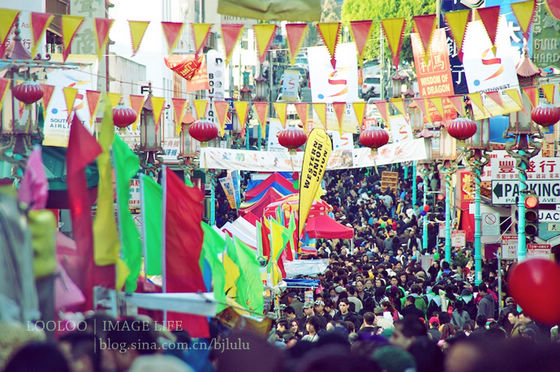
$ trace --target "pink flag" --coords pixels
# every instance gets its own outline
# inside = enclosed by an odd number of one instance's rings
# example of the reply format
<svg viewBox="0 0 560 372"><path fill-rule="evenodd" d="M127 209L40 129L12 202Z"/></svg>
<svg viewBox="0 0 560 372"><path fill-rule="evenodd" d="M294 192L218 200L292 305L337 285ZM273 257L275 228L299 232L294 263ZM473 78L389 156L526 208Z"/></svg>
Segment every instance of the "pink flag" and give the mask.
<svg viewBox="0 0 560 372"><path fill-rule="evenodd" d="M23 177L18 193L18 200L25 203L32 209L45 209L47 204L48 194L48 182L42 161L41 148L38 146L33 149L29 157Z"/></svg>

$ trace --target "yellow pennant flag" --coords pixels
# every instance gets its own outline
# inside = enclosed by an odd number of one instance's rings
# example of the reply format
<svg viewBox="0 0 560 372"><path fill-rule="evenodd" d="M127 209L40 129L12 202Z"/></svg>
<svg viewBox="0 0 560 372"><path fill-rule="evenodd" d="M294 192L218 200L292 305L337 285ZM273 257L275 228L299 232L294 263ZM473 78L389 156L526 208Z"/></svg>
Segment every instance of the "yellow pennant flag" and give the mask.
<svg viewBox="0 0 560 372"><path fill-rule="evenodd" d="M287 112L287 103L283 102L274 102L273 105L275 109L276 113L276 114L282 125L282 128L286 128Z"/></svg>
<svg viewBox="0 0 560 372"><path fill-rule="evenodd" d="M335 113L337 120L339 131L340 136L342 136L342 132L343 120L346 109L346 103L344 102L334 102L333 104L332 102L333 109Z"/></svg>
<svg viewBox="0 0 560 372"><path fill-rule="evenodd" d="M223 253L223 262L225 274L225 284L224 289L228 297L236 298L237 288L236 282L240 275L240 270L238 266L234 262L227 253ZM232 239L227 236L227 238Z"/></svg>
<svg viewBox="0 0 560 372"><path fill-rule="evenodd" d="M118 105L121 101L122 95L119 93L108 92L107 91L106 96L109 101L112 108L113 108Z"/></svg>
<svg viewBox="0 0 560 372"><path fill-rule="evenodd" d="M461 10L448 12L445 12L444 15L446 22L455 41L457 46L457 50L462 56L462 45L470 15L470 9Z"/></svg>
<svg viewBox="0 0 560 372"><path fill-rule="evenodd" d="M441 97L431 97L430 100L441 116L443 122L444 115L443 102Z"/></svg>
<svg viewBox="0 0 560 372"><path fill-rule="evenodd" d="M182 129L182 121L183 115L185 111L187 103L187 99L177 98L172 98L173 109L174 111L174 116L176 132L177 136L179 136Z"/></svg>
<svg viewBox="0 0 560 372"><path fill-rule="evenodd" d="M366 102L360 101L356 102L353 102L353 107L358 123L358 127L361 129L363 122L365 112Z"/></svg>
<svg viewBox="0 0 560 372"><path fill-rule="evenodd" d="M159 129L159 125L163 108L165 104L165 98L161 97L158 97L152 96L150 97L153 111L153 114L154 120L157 130Z"/></svg>
<svg viewBox="0 0 560 372"><path fill-rule="evenodd" d="M516 88L512 88L510 89L504 90L505 95L506 94L516 103L520 110L526 111L524 107L520 93L518 89Z"/></svg>
<svg viewBox="0 0 560 372"><path fill-rule="evenodd" d="M85 18L80 16L62 15L61 18L62 40L63 42L63 62L66 61L70 51L70 46L79 28L83 23Z"/></svg>
<svg viewBox="0 0 560 372"><path fill-rule="evenodd" d="M553 104L554 103L554 99L555 85L553 84L545 84L547 85L542 85L541 88L543 92L545 98L549 104Z"/></svg>
<svg viewBox="0 0 560 372"><path fill-rule="evenodd" d="M197 120L202 120L206 115L208 103L208 99L195 99L194 102L194 106L197 117Z"/></svg>
<svg viewBox="0 0 560 372"><path fill-rule="evenodd" d="M526 1L511 3L511 8L513 13L517 19L520 27L524 34L528 39L529 28L534 16L537 9L537 4L535 0Z"/></svg>
<svg viewBox="0 0 560 372"><path fill-rule="evenodd" d="M253 26L257 47L258 56L260 63L264 63L268 49L272 40L277 29L277 25L273 24L255 24Z"/></svg>
<svg viewBox="0 0 560 372"><path fill-rule="evenodd" d="M381 21L381 24L393 57L393 65L398 68L399 61L400 57L400 50L402 46L402 40L406 22L406 18L393 18L389 19L385 19Z"/></svg>
<svg viewBox="0 0 560 372"><path fill-rule="evenodd" d="M122 289L124 286L126 282L127 277L130 275L130 270L124 261L120 258L117 259L116 268L116 278L115 282L116 288Z"/></svg>
<svg viewBox="0 0 560 372"><path fill-rule="evenodd" d="M311 132L308 138L303 159L300 182L299 202L298 211L299 215L298 222L298 237L301 236L315 196L319 188L325 172L332 148L332 140L324 129L320 128L314 128Z"/></svg>
<svg viewBox="0 0 560 372"><path fill-rule="evenodd" d="M131 108L135 111L136 111L137 115L135 122L131 124L133 129L135 132L137 128L137 125L141 117L141 112L144 105L145 99L146 98L142 95L129 95L129 100Z"/></svg>
<svg viewBox="0 0 560 372"><path fill-rule="evenodd" d="M211 30L212 24L206 23L191 23L193 38L195 45L195 54L198 55L205 45L208 38Z"/></svg>
<svg viewBox="0 0 560 372"><path fill-rule="evenodd" d="M341 27L341 22L328 22L326 23L318 23L317 28L322 39L328 51L331 58L331 64L333 68L336 68L336 62L335 55L336 47L338 43L340 35Z"/></svg>
<svg viewBox="0 0 560 372"><path fill-rule="evenodd" d="M322 124L325 130L327 127L327 110L326 103L313 103L313 108L315 112L318 117L321 124ZM314 128L316 127L314 124Z"/></svg>
<svg viewBox="0 0 560 372"><path fill-rule="evenodd" d="M240 125L242 127L244 127L247 123L247 119L250 106L248 101L234 101L233 104L239 119Z"/></svg>
<svg viewBox="0 0 560 372"><path fill-rule="evenodd" d="M482 113L484 113L486 112L482 101L482 97L479 91L475 93L472 93L467 95L471 101L473 103L479 108Z"/></svg>
<svg viewBox="0 0 560 372"><path fill-rule="evenodd" d="M2 108L3 102L6 95L6 91L7 91L11 84L11 80L4 78L0 78L0 111Z"/></svg>
<svg viewBox="0 0 560 372"><path fill-rule="evenodd" d="M229 106L229 102L225 101L219 101L217 100L213 102L217 119L219 124L220 136L224 138L225 132L225 120L226 122Z"/></svg>
<svg viewBox="0 0 560 372"><path fill-rule="evenodd" d="M405 111L404 102L403 98L392 98L394 99L390 99L390 101L393 105L403 116L407 116L407 112Z"/></svg>
<svg viewBox="0 0 560 372"><path fill-rule="evenodd" d="M132 57L136 54L139 48L146 31L150 23L149 21L133 21L129 20L128 22L130 31L132 46L132 52L133 50Z"/></svg>
<svg viewBox="0 0 560 372"><path fill-rule="evenodd" d="M64 87L63 89L68 115L67 119L70 121L72 112L73 110L74 104L78 91L77 89L70 87Z"/></svg>
<svg viewBox="0 0 560 372"><path fill-rule="evenodd" d="M20 12L19 10L0 8L0 44L4 46L16 19Z"/></svg>

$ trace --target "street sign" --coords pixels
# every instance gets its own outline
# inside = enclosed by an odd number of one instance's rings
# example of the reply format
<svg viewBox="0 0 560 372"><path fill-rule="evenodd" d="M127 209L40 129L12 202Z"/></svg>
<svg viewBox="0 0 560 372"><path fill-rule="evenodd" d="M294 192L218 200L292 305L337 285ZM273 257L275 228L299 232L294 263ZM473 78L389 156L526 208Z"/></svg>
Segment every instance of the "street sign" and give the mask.
<svg viewBox="0 0 560 372"><path fill-rule="evenodd" d="M549 244L527 244L527 259L532 258L539 258L550 259L551 251L551 245Z"/></svg>
<svg viewBox="0 0 560 372"><path fill-rule="evenodd" d="M500 230L499 213L493 213L485 212L487 213L482 213L481 218L482 224L482 235L487 236L500 236Z"/></svg>
<svg viewBox="0 0 560 372"><path fill-rule="evenodd" d="M557 180L528 180L528 190L537 195L539 199L540 204L560 204L560 182ZM507 205L516 203L519 192L519 180L492 180L492 204L496 204Z"/></svg>
<svg viewBox="0 0 560 372"><path fill-rule="evenodd" d="M466 232L463 230L455 230L451 232L451 246L454 247L465 247L466 243Z"/></svg>
<svg viewBox="0 0 560 372"><path fill-rule="evenodd" d="M540 209L539 212L539 222L560 222L560 211L556 210L546 210Z"/></svg>
<svg viewBox="0 0 560 372"><path fill-rule="evenodd" d="M517 254L518 240L517 235L503 235L502 238L502 259L508 260L512 260L517 258Z"/></svg>
<svg viewBox="0 0 560 372"><path fill-rule="evenodd" d="M394 191L395 192L397 191L398 183L398 172L384 171L382 173L381 182L381 186L382 192L385 192L388 187Z"/></svg>

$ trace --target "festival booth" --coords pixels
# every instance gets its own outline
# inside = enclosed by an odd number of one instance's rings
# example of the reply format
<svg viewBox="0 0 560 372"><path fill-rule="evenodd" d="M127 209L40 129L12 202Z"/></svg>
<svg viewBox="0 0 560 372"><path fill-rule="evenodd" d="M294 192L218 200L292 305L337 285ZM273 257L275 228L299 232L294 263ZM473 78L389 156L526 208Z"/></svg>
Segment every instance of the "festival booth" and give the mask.
<svg viewBox="0 0 560 372"><path fill-rule="evenodd" d="M253 180L249 182L246 190L245 191L245 200L248 202L254 199L260 199L269 188L273 188L277 191L283 195L288 195L297 192L293 186L293 182L283 176L279 173L273 173L268 177L264 180L261 181Z"/></svg>
<svg viewBox="0 0 560 372"><path fill-rule="evenodd" d="M250 202L242 203L239 210L239 214L242 216L248 213L251 213L258 217L262 217L264 212L265 207L274 202L282 198L284 196L274 188L270 188L258 199L254 199Z"/></svg>

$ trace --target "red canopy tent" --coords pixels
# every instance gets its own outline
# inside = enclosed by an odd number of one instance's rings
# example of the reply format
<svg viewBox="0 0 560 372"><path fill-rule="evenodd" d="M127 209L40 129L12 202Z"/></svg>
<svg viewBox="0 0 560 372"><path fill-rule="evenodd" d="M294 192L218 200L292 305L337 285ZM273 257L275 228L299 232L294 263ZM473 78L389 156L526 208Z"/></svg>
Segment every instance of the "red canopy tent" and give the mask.
<svg viewBox="0 0 560 372"><path fill-rule="evenodd" d="M259 200L252 203L243 203L239 211L240 215L243 216L248 213L252 213L260 219L263 215L265 207L283 197L284 196L273 188L269 188L263 196Z"/></svg>
<svg viewBox="0 0 560 372"><path fill-rule="evenodd" d="M310 238L333 239L352 239L354 235L354 229L343 225L337 222L327 215L316 215L308 218L304 229Z"/></svg>
<svg viewBox="0 0 560 372"><path fill-rule="evenodd" d="M274 173L267 178L256 186L250 190L245 191L245 199L250 200L257 196L264 191L269 188L274 187L275 184L279 185L288 190L295 193L297 191L293 187L293 182L291 182L280 174L278 173Z"/></svg>

